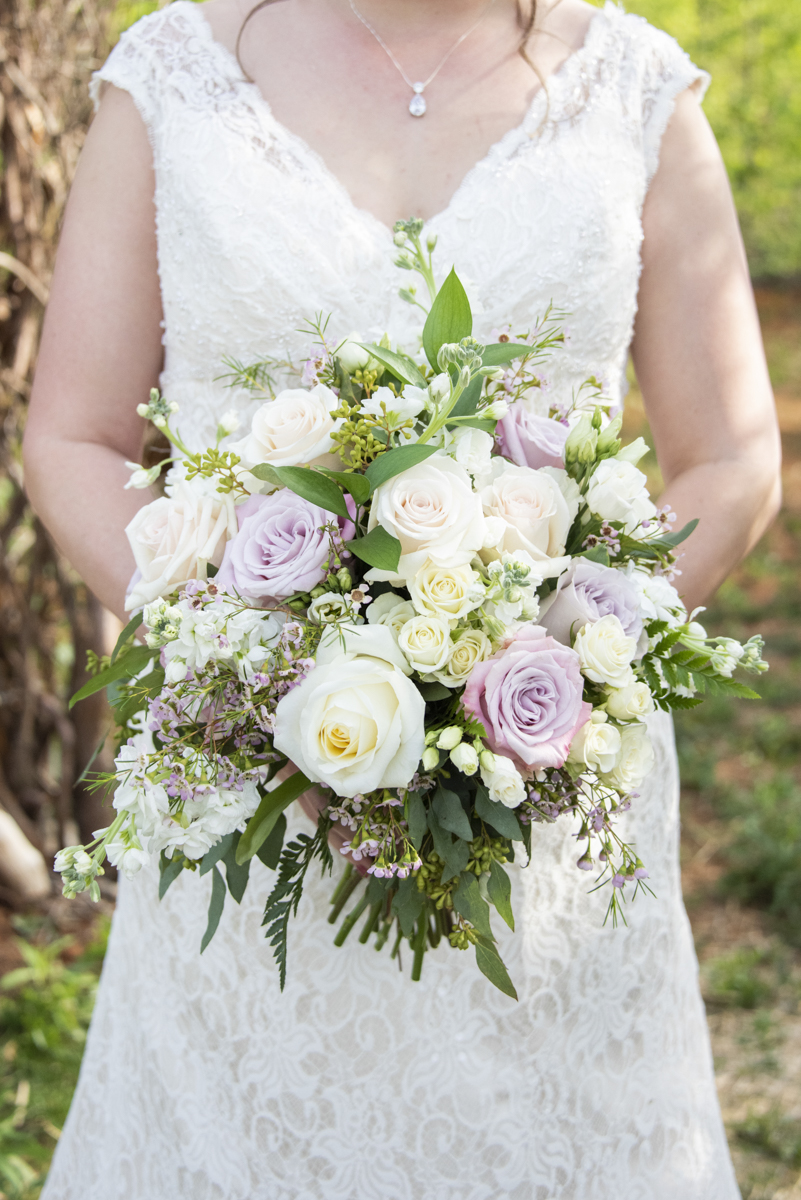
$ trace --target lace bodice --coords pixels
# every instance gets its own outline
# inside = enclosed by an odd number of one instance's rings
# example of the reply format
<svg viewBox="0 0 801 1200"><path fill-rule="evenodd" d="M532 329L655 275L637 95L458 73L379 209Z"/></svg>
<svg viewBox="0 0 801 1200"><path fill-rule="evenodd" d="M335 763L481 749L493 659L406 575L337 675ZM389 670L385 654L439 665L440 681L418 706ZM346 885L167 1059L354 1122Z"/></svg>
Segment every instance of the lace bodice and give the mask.
<svg viewBox="0 0 801 1200"><path fill-rule="evenodd" d="M357 208L317 154L274 119L268 104L225 48L214 40L199 5L179 1L137 23L121 40L94 82L96 96L104 80L130 91L149 130L155 164L159 263L165 318L163 391L182 406L180 422L196 448L213 441L220 410L234 406L247 416L251 395L232 396L219 379L225 355L249 362L266 355L302 362L311 340L297 330L316 312L331 313L334 333L379 335L387 329L412 341L420 324L397 293L409 278L395 267L391 231L372 215ZM484 307L475 331L480 338L511 319L515 332L529 328L551 301L567 314L568 344L545 367L545 381L557 399L568 399L590 374L597 375L613 398L621 398L640 270L641 209L676 94L706 79L671 38L609 3L591 21L585 44L536 95L523 122L501 139L467 175L444 210L427 223L427 231L440 237L434 261L441 279L454 262Z"/></svg>
<svg viewBox="0 0 801 1200"><path fill-rule="evenodd" d="M661 713L651 721L657 764L620 831L648 865L656 897L630 906L628 928L604 927L606 898L576 866L575 830L567 819L535 830L531 867L511 870L517 931L496 931L521 1001L511 1002L444 944L427 955L422 981L414 985L389 957L351 940L336 950L326 919L331 882L311 878L290 938L289 981L282 995L260 923L270 873L256 862L242 906L228 902L217 935L202 957L198 953L211 879L183 874L159 904L154 870L123 882L81 1078L42 1200L721 1200L738 1197L715 1096L711 1057L678 872L678 790L670 721ZM412 313L398 299L390 231L354 205L317 156L273 119L265 102L211 35L199 7L181 0L130 29L98 76L131 92L149 128L156 169L159 261L165 313L165 393L182 404L181 432L198 446L208 443L231 397L219 381L222 357L297 356L305 347L301 321L322 309L340 332L414 331ZM535 99L526 118L473 169L429 229L439 235L438 268L457 263L483 304L479 336L508 319L524 330L551 300L569 312L570 342L548 367L551 389L563 395L596 372L618 396L636 305L643 201L675 95L703 77L669 37L609 4L592 21L586 44Z"/></svg>

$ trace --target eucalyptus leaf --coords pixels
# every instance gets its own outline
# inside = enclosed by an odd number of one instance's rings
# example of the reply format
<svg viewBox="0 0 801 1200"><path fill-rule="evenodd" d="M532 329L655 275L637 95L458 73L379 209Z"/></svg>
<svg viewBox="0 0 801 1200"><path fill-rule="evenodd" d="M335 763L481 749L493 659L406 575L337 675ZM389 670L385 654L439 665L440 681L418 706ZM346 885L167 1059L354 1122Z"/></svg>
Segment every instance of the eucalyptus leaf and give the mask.
<svg viewBox="0 0 801 1200"><path fill-rule="evenodd" d="M281 483L292 491L308 501L339 516L346 518L350 516L340 487L331 479L320 473L309 468L293 466L271 468Z"/></svg>
<svg viewBox="0 0 801 1200"><path fill-rule="evenodd" d="M397 917L404 936L408 936L412 931L416 922L422 911L425 901L424 894L417 888L416 877L412 875L402 881L392 901L392 911Z"/></svg>
<svg viewBox="0 0 801 1200"><path fill-rule="evenodd" d="M226 889L225 884L216 864L212 869L212 888L209 906L207 927L201 942L200 954L204 952L217 930L224 906Z"/></svg>
<svg viewBox="0 0 801 1200"><path fill-rule="evenodd" d="M421 796L416 792L411 792L406 795L405 806L405 816L408 828L409 836L415 848L419 852L427 827L426 812L425 806Z"/></svg>
<svg viewBox="0 0 801 1200"><path fill-rule="evenodd" d="M264 796L255 813L250 819L236 849L236 861L241 864L253 857L265 841L276 824L281 813L299 796L311 787L311 782L303 773L298 771L285 780L276 788Z"/></svg>
<svg viewBox="0 0 801 1200"><path fill-rule="evenodd" d="M276 473L276 469L270 463L262 463L249 468L250 473L260 480L268 483L275 488L280 488L282 485L281 481Z"/></svg>
<svg viewBox="0 0 801 1200"><path fill-rule="evenodd" d="M375 359L390 370L403 382L423 389L427 388L427 381L413 361L407 356L377 345L357 343Z"/></svg>
<svg viewBox="0 0 801 1200"><path fill-rule="evenodd" d="M425 444L416 443L409 445L397 447L382 454L371 463L365 471L365 475L373 491L390 479L416 465L436 453L438 447Z"/></svg>
<svg viewBox="0 0 801 1200"><path fill-rule="evenodd" d="M469 860L470 849L468 843L459 838L454 840L450 833L442 828L433 809L429 809L427 813L427 823L433 839L435 851L446 864L442 874L442 882L447 883L450 879L458 877L466 867Z"/></svg>
<svg viewBox="0 0 801 1200"><path fill-rule="evenodd" d="M505 966L493 943L484 938L480 937L475 946L477 964L480 970L491 983L502 992L511 998L517 1000L518 995Z"/></svg>
<svg viewBox="0 0 801 1200"><path fill-rule="evenodd" d="M608 550L605 545L597 545L583 552L577 557L584 557L591 561L608 567L610 564L610 558Z"/></svg>
<svg viewBox="0 0 801 1200"><path fill-rule="evenodd" d="M225 864L228 890L236 902L240 903L247 887L250 868L250 859L241 864L236 861L236 850L242 835L237 830L232 836L231 844L222 859Z"/></svg>
<svg viewBox="0 0 801 1200"><path fill-rule="evenodd" d="M283 847L287 824L285 815L281 812L273 828L257 851L257 857L269 868L273 870L277 869Z"/></svg>
<svg viewBox="0 0 801 1200"><path fill-rule="evenodd" d="M182 857L167 858L166 854L162 850L160 862L159 899L162 899L171 885L178 877L184 869Z"/></svg>
<svg viewBox="0 0 801 1200"><path fill-rule="evenodd" d="M199 874L202 876L212 869L213 866L223 858L230 848L233 840L233 833L224 836L219 842L218 842L210 848L200 861Z"/></svg>
<svg viewBox="0 0 801 1200"><path fill-rule="evenodd" d="M432 703L451 698L454 692L445 685L438 682L431 682L429 683L418 683L418 689L424 700L428 703Z"/></svg>
<svg viewBox="0 0 801 1200"><path fill-rule="evenodd" d="M494 941L490 923L490 912L488 904L481 895L478 880L472 872L462 871L459 884L453 893L453 908L482 935L490 940Z"/></svg>
<svg viewBox="0 0 801 1200"><path fill-rule="evenodd" d="M434 796L433 803L434 810L442 828L454 834L468 842L472 840L473 833L470 821L457 794L439 785Z"/></svg>
<svg viewBox="0 0 801 1200"><path fill-rule="evenodd" d="M483 785L479 785L476 790L475 801L475 811L482 821L488 824L501 836L510 840L523 841L519 822L513 811L507 808L501 802L490 800L488 791Z"/></svg>
<svg viewBox="0 0 801 1200"><path fill-rule="evenodd" d="M448 343L457 343L472 333L472 315L467 295L453 268L436 295L426 321L423 332L423 346L427 357L433 369L438 371L437 356L442 345Z"/></svg>
<svg viewBox="0 0 801 1200"><path fill-rule="evenodd" d="M399 563L402 549L400 541L388 533L380 525L376 525L371 531L361 538L350 540L345 543L346 547L357 557L371 566L383 571L396 572Z"/></svg>
<svg viewBox="0 0 801 1200"><path fill-rule="evenodd" d="M128 622L119 635L112 653L110 661L111 665L114 664L121 649L138 630L142 624L142 613L138 613Z"/></svg>
<svg viewBox="0 0 801 1200"><path fill-rule="evenodd" d="M490 867L490 877L487 883L487 891L491 901L500 915L513 932L515 928L514 916L511 905L511 882L508 875L501 864L493 860Z"/></svg>

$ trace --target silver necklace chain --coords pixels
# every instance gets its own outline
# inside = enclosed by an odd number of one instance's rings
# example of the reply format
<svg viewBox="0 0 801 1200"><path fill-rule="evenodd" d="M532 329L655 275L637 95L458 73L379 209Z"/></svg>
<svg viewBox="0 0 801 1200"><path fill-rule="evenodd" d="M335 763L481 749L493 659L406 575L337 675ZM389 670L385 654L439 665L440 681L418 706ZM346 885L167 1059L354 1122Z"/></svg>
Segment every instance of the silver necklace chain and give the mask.
<svg viewBox="0 0 801 1200"><path fill-rule="evenodd" d="M357 8L353 0L349 0L350 7L354 15L372 35L385 52L408 86L414 93L409 105L409 112L416 117L422 117L428 108L423 93L449 59L458 48L475 30L485 17L496 0L489 0L477 19L457 40L450 48L426 80L415 82L411 80L394 54L371 24Z"/></svg>

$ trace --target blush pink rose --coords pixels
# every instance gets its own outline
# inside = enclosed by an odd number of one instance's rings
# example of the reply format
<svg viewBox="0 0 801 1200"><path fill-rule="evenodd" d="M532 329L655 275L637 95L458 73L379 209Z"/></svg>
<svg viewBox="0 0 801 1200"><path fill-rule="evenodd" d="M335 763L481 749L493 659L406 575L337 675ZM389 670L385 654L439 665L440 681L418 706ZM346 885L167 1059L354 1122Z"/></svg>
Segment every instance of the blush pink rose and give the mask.
<svg viewBox="0 0 801 1200"><path fill-rule="evenodd" d="M530 770L562 766L566 761L573 735L590 719L591 705L583 700L583 682L578 655L572 649L557 642L538 626L528 626L518 631L510 644L487 660L476 664L469 678L463 697L464 708L484 724L490 748L495 752L509 757L519 766Z"/></svg>

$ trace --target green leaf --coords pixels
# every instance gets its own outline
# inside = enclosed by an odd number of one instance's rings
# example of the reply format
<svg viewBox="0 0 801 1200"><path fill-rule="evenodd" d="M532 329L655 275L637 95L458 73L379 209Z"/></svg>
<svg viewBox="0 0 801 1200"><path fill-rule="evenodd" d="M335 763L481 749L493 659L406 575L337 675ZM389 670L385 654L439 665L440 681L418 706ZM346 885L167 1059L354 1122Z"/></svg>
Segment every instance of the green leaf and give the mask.
<svg viewBox="0 0 801 1200"><path fill-rule="evenodd" d="M212 869L212 888L208 912L208 920L207 927L202 939L200 953L204 952L216 932L220 921L224 906L226 890L225 884L216 864Z"/></svg>
<svg viewBox="0 0 801 1200"><path fill-rule="evenodd" d="M369 482L363 474L352 472L337 472L324 468L318 468L319 472L323 474L340 486L342 490L352 495L357 505L364 505L372 492Z"/></svg>
<svg viewBox="0 0 801 1200"><path fill-rule="evenodd" d="M487 892L496 909L512 931L516 929L511 904L511 881L503 866L495 860L492 860L490 868L490 877L487 883Z"/></svg>
<svg viewBox="0 0 801 1200"><path fill-rule="evenodd" d="M446 424L446 428L460 428L467 427L479 429L490 434L494 434L497 426L497 420L487 418L487 419L476 417L469 417L456 421L447 420Z"/></svg>
<svg viewBox="0 0 801 1200"><path fill-rule="evenodd" d="M426 702L431 703L451 698L454 692L445 685L438 682L431 683L420 683L417 685L420 693Z"/></svg>
<svg viewBox="0 0 801 1200"><path fill-rule="evenodd" d="M113 682L124 677L136 675L146 667L159 653L158 648L151 648L144 646L133 647L124 657L118 659L114 665L107 668L85 684L69 701L70 709L78 702L99 691Z"/></svg>
<svg viewBox="0 0 801 1200"><path fill-rule="evenodd" d="M417 920L424 906L425 900L423 893L418 889L415 875L402 880L392 902L392 911L397 917L404 936L408 936L412 931Z"/></svg>
<svg viewBox="0 0 801 1200"><path fill-rule="evenodd" d="M241 865L256 854L275 826L281 813L299 796L311 787L311 782L303 773L298 771L285 780L276 788L263 797L255 814L250 819L236 849L236 860Z"/></svg>
<svg viewBox="0 0 801 1200"><path fill-rule="evenodd" d="M472 379L459 398L450 413L450 417L463 416L469 416L475 413L481 396L482 386L484 381L482 376L476 375Z"/></svg>
<svg viewBox="0 0 801 1200"><path fill-rule="evenodd" d="M269 483L274 487L278 488L282 486L281 481L276 473L276 469L270 463L263 463L249 468L251 474L261 480Z"/></svg>
<svg viewBox="0 0 801 1200"><path fill-rule="evenodd" d="M403 382L423 389L427 388L427 381L415 363L407 356L377 345L356 343L369 352L371 356L391 371Z"/></svg>
<svg viewBox="0 0 801 1200"><path fill-rule="evenodd" d="M333 480L320 473L309 468L293 466L271 468L274 474L280 482L292 491L308 501L339 516L346 518L350 516L341 490Z"/></svg>
<svg viewBox="0 0 801 1200"><path fill-rule="evenodd" d="M585 551L582 551L579 557L584 557L591 561L608 567L610 564L610 558L608 550L604 545L597 545Z"/></svg>
<svg viewBox="0 0 801 1200"><path fill-rule="evenodd" d="M501 366L532 353L534 349L531 345L523 343L507 342L487 345L482 356L482 362L484 366Z"/></svg>
<svg viewBox="0 0 801 1200"><path fill-rule="evenodd" d="M160 860L159 900L162 899L171 885L178 877L184 868L182 857L167 858L165 853L162 849Z"/></svg>
<svg viewBox="0 0 801 1200"><path fill-rule="evenodd" d="M453 268L436 296L426 320L423 332L423 346L429 362L434 370L438 372L437 355L441 345L448 343L457 343L472 333L472 315L468 298L465 291Z"/></svg>
<svg viewBox="0 0 801 1200"><path fill-rule="evenodd" d="M241 864L236 861L236 850L241 837L240 831L235 831L232 835L232 841L223 857L226 869L227 885L229 891L236 902L240 903L247 887L250 868L250 859Z"/></svg>
<svg viewBox="0 0 801 1200"><path fill-rule="evenodd" d="M224 857L230 848L233 840L233 833L224 836L221 840L211 847L200 861L199 873L202 877L218 862Z"/></svg>
<svg viewBox="0 0 801 1200"><path fill-rule="evenodd" d="M121 632L118 638L111 656L111 665L114 664L121 649L138 630L142 624L142 614L138 613L128 622Z"/></svg>
<svg viewBox="0 0 801 1200"><path fill-rule="evenodd" d="M694 519L689 522L680 530L674 533L668 533L659 538L659 544L668 547L674 547L680 544L684 541L692 534L699 523L699 519Z"/></svg>
<svg viewBox="0 0 801 1200"><path fill-rule="evenodd" d="M433 801L433 808L442 828L469 842L474 836L469 819L457 794L440 786L436 790Z"/></svg>
<svg viewBox="0 0 801 1200"><path fill-rule="evenodd" d="M489 824L500 836L513 840L519 841L523 840L519 822L513 811L497 801L492 801L486 788L478 784L475 799L475 812L484 822Z"/></svg>
<svg viewBox="0 0 801 1200"><path fill-rule="evenodd" d="M494 938L491 930L489 905L481 895L478 880L472 872L462 871L459 884L453 893L453 908L482 935L493 942Z"/></svg>
<svg viewBox="0 0 801 1200"><path fill-rule="evenodd" d="M287 823L285 815L281 812L272 830L257 852L257 856L269 869L276 870L281 856Z"/></svg>
<svg viewBox="0 0 801 1200"><path fill-rule="evenodd" d="M424 803L419 793L411 792L406 795L405 806L405 816L408 828L409 836L415 848L419 852L427 826L426 811Z"/></svg>
<svg viewBox="0 0 801 1200"><path fill-rule="evenodd" d="M482 937L475 945L476 955L476 961L479 969L492 984L502 992L511 998L517 1000L518 996L507 970L494 945Z"/></svg>
<svg viewBox="0 0 801 1200"><path fill-rule="evenodd" d="M357 557L371 566L384 571L395 572L398 567L402 549L400 541L387 532L380 525L376 525L372 530L363 537L348 541L344 544Z"/></svg>
<svg viewBox="0 0 801 1200"><path fill-rule="evenodd" d="M390 479L418 464L437 452L437 446L416 443L411 445L401 446L383 453L370 464L364 474L369 481L373 491Z"/></svg>
<svg viewBox="0 0 801 1200"><path fill-rule="evenodd" d="M442 882L446 884L450 879L458 877L466 867L469 860L470 848L467 842L460 838L454 840L450 833L442 828L432 808L427 811L427 823L433 839L435 851L446 864L442 874Z"/></svg>

